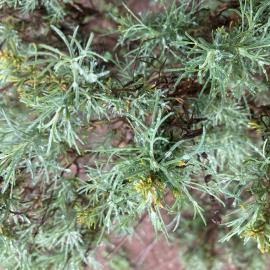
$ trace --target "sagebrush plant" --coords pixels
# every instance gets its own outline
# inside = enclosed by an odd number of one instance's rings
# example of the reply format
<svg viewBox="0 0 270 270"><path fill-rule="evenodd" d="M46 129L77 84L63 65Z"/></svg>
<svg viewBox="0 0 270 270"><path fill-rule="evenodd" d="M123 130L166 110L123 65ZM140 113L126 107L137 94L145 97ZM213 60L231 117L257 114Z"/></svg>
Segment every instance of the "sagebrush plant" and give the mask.
<svg viewBox="0 0 270 270"><path fill-rule="evenodd" d="M65 14L66 14L65 9L65 4L73 2L69 0L60 1L58 0L40 0L42 1L36 0L1 0L0 3L0 8L12 8L18 10L19 10L22 15L28 15L34 11L36 9L46 8L47 15L50 19L55 20L63 19Z"/></svg>
<svg viewBox="0 0 270 270"><path fill-rule="evenodd" d="M143 215L147 212L157 234L160 230L169 239L172 235L180 238L181 245L186 247L182 256L187 268L208 269L219 269L232 263L235 267L263 267L265 258L262 254L253 258L254 244L264 254L270 250L269 146L270 103L269 90L270 24L268 18L270 7L268 1L243 0L230 2L185 0L152 1L150 10L137 15L127 3L120 5L113 1L109 4L116 7L105 16L116 28L107 35L98 35L74 25L83 23L89 16L83 12L80 1L26 1L0 1L1 20L0 29L0 191L0 266L9 269L84 269L85 265L99 266L94 256L95 249L113 233L128 234ZM38 39L27 32L31 16L39 16L46 27ZM111 42L110 35L118 37L109 50L101 50L99 40ZM100 127L107 128L102 140L93 140ZM163 218L165 212L171 220L168 225ZM113 127L121 122L126 130ZM221 250L226 251L227 256L217 256ZM203 231L204 238L198 242L198 235ZM198 252L193 252L198 245L204 245ZM243 239L243 245L239 245L238 238ZM112 143L120 137L123 141Z"/></svg>

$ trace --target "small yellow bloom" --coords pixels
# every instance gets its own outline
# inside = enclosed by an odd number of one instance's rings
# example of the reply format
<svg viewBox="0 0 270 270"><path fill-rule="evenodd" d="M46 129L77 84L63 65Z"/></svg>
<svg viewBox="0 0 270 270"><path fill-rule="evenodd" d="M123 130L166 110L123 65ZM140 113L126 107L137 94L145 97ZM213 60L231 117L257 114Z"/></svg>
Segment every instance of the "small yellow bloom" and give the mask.
<svg viewBox="0 0 270 270"><path fill-rule="evenodd" d="M155 91L156 89L156 85L154 84L149 84L148 86L147 84L146 90L149 91Z"/></svg>
<svg viewBox="0 0 270 270"><path fill-rule="evenodd" d="M253 120L248 123L248 128L255 130L256 132L260 134L261 132L262 134L263 128L255 121Z"/></svg>
<svg viewBox="0 0 270 270"><path fill-rule="evenodd" d="M183 160L181 160L177 163L178 167L182 168L187 166L187 162Z"/></svg>
<svg viewBox="0 0 270 270"><path fill-rule="evenodd" d="M143 195L143 197L147 197L147 194L152 191L151 190L153 186L152 179L153 178L149 177L146 179L142 177L142 179L138 182L134 184L134 189L139 193Z"/></svg>
<svg viewBox="0 0 270 270"><path fill-rule="evenodd" d="M96 226L96 220L93 214L91 209L82 210L77 207L76 215L77 223L81 225L84 225L90 229L91 228L95 228Z"/></svg>
<svg viewBox="0 0 270 270"><path fill-rule="evenodd" d="M245 234L245 236L251 237L252 238L256 238L257 233L255 231L249 230L251 231L247 231Z"/></svg>
<svg viewBox="0 0 270 270"><path fill-rule="evenodd" d="M151 203L155 205L159 204L158 205L163 208L163 207L158 197L157 189L162 190L166 189L165 188L165 185L159 181L158 180L154 181L153 180L151 176L150 176L146 178L142 177L140 181L139 181L133 185L134 189L141 195L145 202L149 198L149 194L151 198Z"/></svg>
<svg viewBox="0 0 270 270"><path fill-rule="evenodd" d="M246 208L245 204L240 204L240 208L244 210L245 208L246 210Z"/></svg>
<svg viewBox="0 0 270 270"><path fill-rule="evenodd" d="M172 193L175 199L176 198L180 198L182 196L182 192L175 189L174 190L173 188Z"/></svg>
<svg viewBox="0 0 270 270"><path fill-rule="evenodd" d="M120 25L116 28L118 28L118 31L122 31L124 29L122 25Z"/></svg>
<svg viewBox="0 0 270 270"><path fill-rule="evenodd" d="M127 100L127 104L125 108L125 112L128 112L130 108L130 102L131 101Z"/></svg>

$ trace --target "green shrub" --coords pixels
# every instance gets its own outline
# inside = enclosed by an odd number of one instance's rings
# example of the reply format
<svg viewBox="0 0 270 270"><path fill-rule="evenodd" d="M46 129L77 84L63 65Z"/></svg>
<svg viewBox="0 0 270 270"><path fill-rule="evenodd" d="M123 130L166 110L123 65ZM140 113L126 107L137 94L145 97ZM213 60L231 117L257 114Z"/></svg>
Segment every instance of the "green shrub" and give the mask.
<svg viewBox="0 0 270 270"><path fill-rule="evenodd" d="M151 1L154 9L137 15L126 4L118 5L116 1L105 9L104 20L109 20L116 29L107 35L94 34L75 26L89 19L78 1L0 1L1 20L0 31L0 177L0 265L8 269L82 269L87 265L98 265L93 255L97 246L113 233L129 233L144 213L148 214L156 232L162 231L169 239L174 234L187 249L182 255L187 268L208 269L220 269L227 264L253 269L263 266L265 257L261 254L251 258L255 244L262 253L267 253L270 247L269 146L270 103L269 92L270 23L268 16L270 5L267 1L241 0L237 3L233 2L187 0L183 1ZM212 229L217 236L214 242L199 242L204 248L194 253L199 235L203 232L207 235ZM100 39L108 43L111 50L98 49ZM112 126L118 121L125 123L125 132ZM108 128L102 138L98 138L97 127ZM40 33L30 18L41 19ZM217 248L224 250L228 255L220 259L216 252ZM170 215L171 221L168 225L163 219L162 212ZM114 145L113 141L128 135L124 142ZM110 36L117 36L117 42L111 46ZM239 245L238 238L242 238L245 246ZM33 34L27 31L33 26Z"/></svg>

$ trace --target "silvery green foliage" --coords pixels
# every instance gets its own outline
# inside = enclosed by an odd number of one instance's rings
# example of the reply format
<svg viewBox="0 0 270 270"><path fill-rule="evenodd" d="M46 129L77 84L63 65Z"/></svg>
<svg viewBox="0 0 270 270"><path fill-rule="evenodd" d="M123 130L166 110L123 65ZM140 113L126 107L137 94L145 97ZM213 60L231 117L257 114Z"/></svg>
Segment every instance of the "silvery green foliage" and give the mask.
<svg viewBox="0 0 270 270"><path fill-rule="evenodd" d="M26 15L41 7L44 7L51 18L56 19L62 19L65 14L64 8L64 4L71 2L70 0L58 1L60 0L40 0L42 1L36 0L0 0L0 8L3 8L8 7L20 10L20 12L24 15Z"/></svg>
<svg viewBox="0 0 270 270"><path fill-rule="evenodd" d="M114 51L99 53L93 50L94 34L82 38L78 26L71 35L51 25L56 44L23 42L22 28L7 21L0 25L0 177L0 266L10 269L83 269L85 265L94 264L93 251L112 232L128 233L146 212L155 229L170 237L170 231L179 228L187 247L200 239L197 234L215 229L215 243L211 243L212 253L202 249L192 257L201 269L221 269L222 264L213 258L219 249L231 250L235 247L246 261L242 261L233 256L223 259L240 267L262 264L261 256L248 260L255 244L261 252L268 252L270 244L269 195L269 133L270 117L268 96L269 50L270 39L268 14L269 1L240 1L238 8L225 10L230 25L222 24L218 14L214 25L204 22L216 10L208 8L207 1L158 1L158 9L153 13L136 14L124 3L122 14L112 15L118 24L118 41ZM64 3L57 1L0 1L0 10L5 11L7 7L29 14L44 6L49 15L62 21L64 14ZM113 127L116 120L122 122L130 138L117 146L112 146L112 142L123 130ZM108 127L103 141L91 142L88 136L95 136L95 128ZM240 236L248 246L241 248L233 244ZM161 212L166 211L171 217L171 223L164 222ZM194 267L186 256L187 267ZM71 171L75 165L77 172Z"/></svg>

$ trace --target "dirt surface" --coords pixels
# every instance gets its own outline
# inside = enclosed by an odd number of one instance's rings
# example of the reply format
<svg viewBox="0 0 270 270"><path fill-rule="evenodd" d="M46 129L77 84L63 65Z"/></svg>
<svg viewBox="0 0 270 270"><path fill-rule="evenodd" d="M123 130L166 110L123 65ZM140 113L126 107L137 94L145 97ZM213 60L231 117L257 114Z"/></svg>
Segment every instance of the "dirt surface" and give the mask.
<svg viewBox="0 0 270 270"><path fill-rule="evenodd" d="M129 265L127 268L121 268L121 270L182 270L179 257L179 246L168 242L162 234L156 235L148 217L144 216L136 228L132 237L120 237L112 239L112 246L106 245L108 246L102 245L95 254L98 260L104 268L104 270L116 270L116 268L112 268L109 266L109 262L115 255L116 257L120 254L125 254L125 260L127 260Z"/></svg>
<svg viewBox="0 0 270 270"><path fill-rule="evenodd" d="M124 241L123 243L122 239L118 239L118 244L122 244L122 248L126 253L128 259L131 265L132 269L141 270L153 270L151 269L160 270L178 270L183 269L180 264L179 257L179 250L177 245L169 243L168 242L163 235L156 236L150 221L146 216L136 229L133 237ZM117 244L117 241L114 242Z"/></svg>

